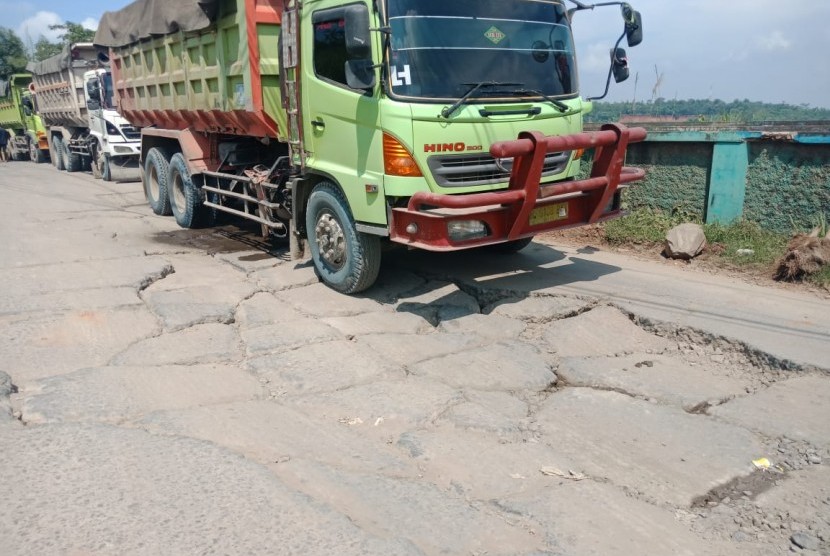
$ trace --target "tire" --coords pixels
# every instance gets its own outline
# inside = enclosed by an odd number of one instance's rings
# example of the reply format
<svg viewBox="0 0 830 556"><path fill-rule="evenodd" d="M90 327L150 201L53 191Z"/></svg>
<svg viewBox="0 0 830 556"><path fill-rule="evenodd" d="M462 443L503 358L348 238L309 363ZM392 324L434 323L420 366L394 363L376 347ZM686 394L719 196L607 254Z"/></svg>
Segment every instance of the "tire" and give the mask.
<svg viewBox="0 0 830 556"><path fill-rule="evenodd" d="M82 166L82 158L79 154L71 152L68 145L62 141L63 163L64 167L67 172L77 172L81 170Z"/></svg>
<svg viewBox="0 0 830 556"><path fill-rule="evenodd" d="M100 159L103 155L98 145L92 147L91 169L94 179L101 179L103 174L102 175L101 163Z"/></svg>
<svg viewBox="0 0 830 556"><path fill-rule="evenodd" d="M170 152L164 148L154 147L148 151L145 163L143 184L144 188L145 196L149 205L155 214L164 216L172 214L168 190L169 163L171 156Z"/></svg>
<svg viewBox="0 0 830 556"><path fill-rule="evenodd" d="M306 225L311 256L316 273L325 284L335 290L347 294L357 293L368 289L375 281L379 272L381 257L380 241L379 237L358 232L346 199L340 188L329 182L320 182L313 190L308 200L306 211ZM325 249L333 244L335 249Z"/></svg>
<svg viewBox="0 0 830 556"><path fill-rule="evenodd" d="M113 181L111 169L111 164L109 156L102 152L102 161L100 169L102 180L108 182Z"/></svg>
<svg viewBox="0 0 830 556"><path fill-rule="evenodd" d="M37 143L30 142L29 146L30 154L30 160L37 164L41 164L46 162L46 156L42 150L38 147Z"/></svg>
<svg viewBox="0 0 830 556"><path fill-rule="evenodd" d="M213 225L211 215L214 211L203 205L204 193L201 188L196 186L187 166L184 156L180 153L176 153L172 157L169 164L168 185L169 200L173 215L180 227L190 229Z"/></svg>
<svg viewBox="0 0 830 556"><path fill-rule="evenodd" d="M527 247L532 241L534 237L529 237L488 246L487 249L493 252L503 254L513 254Z"/></svg>
<svg viewBox="0 0 830 556"><path fill-rule="evenodd" d="M58 171L62 171L65 169L62 151L63 147L63 142L61 137L56 136L52 139L50 151L50 155L53 164Z"/></svg>
<svg viewBox="0 0 830 556"><path fill-rule="evenodd" d="M92 153L92 158L90 164L93 175L96 179L102 179L105 181L111 181L112 179L110 163L109 157L103 151L99 146L94 146Z"/></svg>

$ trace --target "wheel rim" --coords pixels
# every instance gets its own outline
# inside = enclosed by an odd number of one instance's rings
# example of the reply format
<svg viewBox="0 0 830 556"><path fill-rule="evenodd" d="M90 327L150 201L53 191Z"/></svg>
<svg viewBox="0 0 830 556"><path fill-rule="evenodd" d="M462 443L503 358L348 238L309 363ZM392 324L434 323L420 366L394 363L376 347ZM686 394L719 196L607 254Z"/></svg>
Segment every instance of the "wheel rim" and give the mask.
<svg viewBox="0 0 830 556"><path fill-rule="evenodd" d="M104 168L103 164L104 160L103 155L103 151L99 149L96 149L95 154L95 161L94 163L96 166L99 174L103 174L103 170Z"/></svg>
<svg viewBox="0 0 830 556"><path fill-rule="evenodd" d="M173 201L177 208L180 212L184 212L186 198L185 197L183 181L180 174L177 171L174 176L173 183Z"/></svg>
<svg viewBox="0 0 830 556"><path fill-rule="evenodd" d="M318 247L321 259L328 265L335 269L340 269L345 265L347 252L346 247L346 240L344 232L340 224L332 214L327 212L322 212L318 218L315 230L315 240Z"/></svg>
<svg viewBox="0 0 830 556"><path fill-rule="evenodd" d="M158 182L158 178L157 171L155 166L151 165L149 178L148 179L148 188L150 196L153 202L157 201L159 198L160 190L160 186Z"/></svg>
<svg viewBox="0 0 830 556"><path fill-rule="evenodd" d="M37 157L37 149L35 144L31 143L30 146L30 157L32 161L36 161Z"/></svg>

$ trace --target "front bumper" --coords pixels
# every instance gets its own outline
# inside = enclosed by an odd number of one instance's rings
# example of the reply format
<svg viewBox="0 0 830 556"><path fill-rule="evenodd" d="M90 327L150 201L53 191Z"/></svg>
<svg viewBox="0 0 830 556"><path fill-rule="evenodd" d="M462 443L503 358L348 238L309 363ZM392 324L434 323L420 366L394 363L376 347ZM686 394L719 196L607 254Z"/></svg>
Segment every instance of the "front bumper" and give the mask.
<svg viewBox="0 0 830 556"><path fill-rule="evenodd" d="M414 193L406 208L393 208L390 229L390 240L412 247L435 251L450 251L501 243L535 235L549 230L581 226L615 218L624 214L614 200L619 188L645 177L645 170L622 166L628 144L645 140L647 134L644 128L627 128L621 124L607 124L598 132L558 136L546 136L539 132L522 132L518 139L492 144L490 154L497 158L514 158L513 167L508 188L500 191L462 195L449 195L426 192ZM591 148L596 151L590 178L539 185L545 157L548 153ZM480 222L487 232L485 236L453 241L448 230L452 222Z"/></svg>

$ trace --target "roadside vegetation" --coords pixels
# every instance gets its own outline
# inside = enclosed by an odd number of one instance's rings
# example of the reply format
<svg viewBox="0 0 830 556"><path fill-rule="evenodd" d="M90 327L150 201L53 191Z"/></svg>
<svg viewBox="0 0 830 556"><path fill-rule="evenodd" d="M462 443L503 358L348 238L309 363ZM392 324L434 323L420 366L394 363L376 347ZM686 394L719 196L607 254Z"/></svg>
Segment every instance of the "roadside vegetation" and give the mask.
<svg viewBox="0 0 830 556"><path fill-rule="evenodd" d="M718 99L688 99L684 100L657 98L653 100L635 102L595 102L593 111L585 117L587 122L599 122L616 121L625 116L643 116L658 117L670 120L675 118L682 122L690 121L701 123L733 123L737 124L767 121L811 121L830 120L830 109L811 106L807 104L793 105L782 103L774 104L745 99L728 102Z"/></svg>
<svg viewBox="0 0 830 556"><path fill-rule="evenodd" d="M778 273L777 268L787 254L793 237L762 229L757 223L742 220L728 225L703 223L698 219L682 213L669 214L655 209L637 209L625 217L605 223L601 227L602 232L600 237L612 246L633 248L639 251L661 253L667 231L679 224L689 222L702 224L708 245L699 259L707 265L743 271L772 278ZM830 290L830 265L825 264L817 270L795 277L793 281L804 281ZM807 235L800 231L794 231L794 236L807 239Z"/></svg>

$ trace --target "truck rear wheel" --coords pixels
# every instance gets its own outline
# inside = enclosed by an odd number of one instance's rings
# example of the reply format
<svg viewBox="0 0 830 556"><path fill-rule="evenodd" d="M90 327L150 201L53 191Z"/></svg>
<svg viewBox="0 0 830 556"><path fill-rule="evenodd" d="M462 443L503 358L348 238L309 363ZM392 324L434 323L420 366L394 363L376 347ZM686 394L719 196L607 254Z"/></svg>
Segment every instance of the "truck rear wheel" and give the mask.
<svg viewBox="0 0 830 556"><path fill-rule="evenodd" d="M62 142L63 164L67 172L76 172L81 170L82 164L82 158L79 154L71 152L69 146L66 142Z"/></svg>
<svg viewBox="0 0 830 556"><path fill-rule="evenodd" d="M170 153L166 149L158 147L154 147L147 152L143 184L146 198L149 205L155 214L162 215L168 215L172 214L168 190L169 162L171 157Z"/></svg>
<svg viewBox="0 0 830 556"><path fill-rule="evenodd" d="M32 162L39 164L46 162L46 156L43 151L39 148L38 144L34 142L30 142L30 158Z"/></svg>
<svg viewBox="0 0 830 556"><path fill-rule="evenodd" d="M379 272L381 257L380 241L379 237L358 232L346 199L340 188L329 182L320 182L313 190L309 197L306 209L306 225L309 246L316 273L326 285L337 291L347 294L358 293L370 287L375 281Z"/></svg>
<svg viewBox="0 0 830 556"><path fill-rule="evenodd" d="M50 156L53 163L55 167L59 172L65 170L62 150L63 148L63 142L60 136L55 136L52 140L50 147Z"/></svg>
<svg viewBox="0 0 830 556"><path fill-rule="evenodd" d="M195 185L182 153L177 153L172 156L169 166L168 187L170 205L177 223L184 228L197 228L212 224L210 217L213 211L203 205L203 191Z"/></svg>

